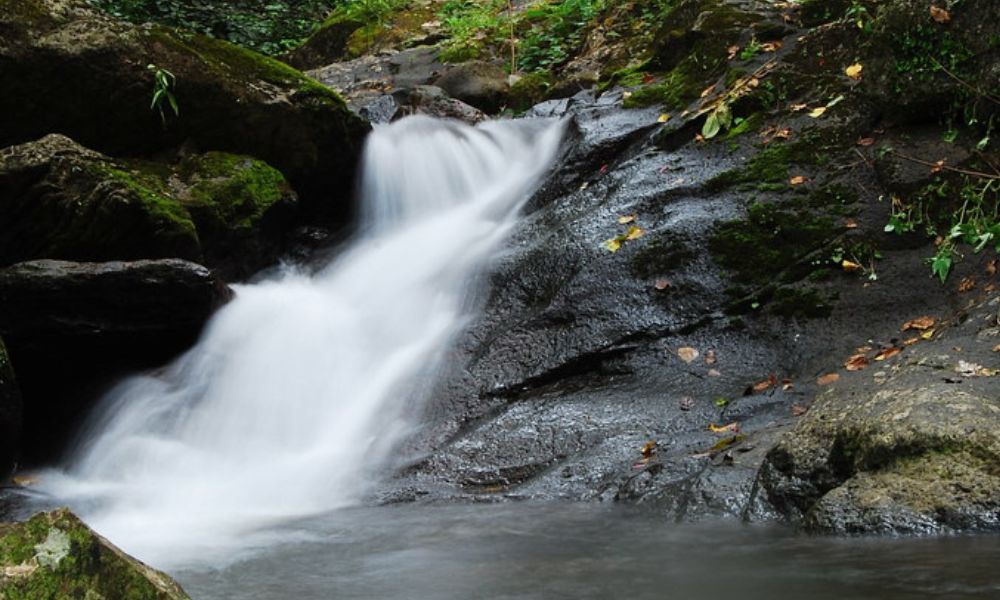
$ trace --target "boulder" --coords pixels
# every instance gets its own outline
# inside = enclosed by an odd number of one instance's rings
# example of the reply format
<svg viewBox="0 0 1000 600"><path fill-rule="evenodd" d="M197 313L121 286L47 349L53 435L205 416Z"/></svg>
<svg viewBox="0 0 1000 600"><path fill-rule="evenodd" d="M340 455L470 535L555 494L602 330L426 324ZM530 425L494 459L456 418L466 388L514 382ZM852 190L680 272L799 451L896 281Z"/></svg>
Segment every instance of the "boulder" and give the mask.
<svg viewBox="0 0 1000 600"><path fill-rule="evenodd" d="M188 596L180 586L167 575L131 557L89 528L66 508L39 514L24 523L0 525L0 596L8 600L56 600L66 598L85 598L94 600L116 598L127 598L135 600L189 600Z"/></svg>
<svg viewBox="0 0 1000 600"><path fill-rule="evenodd" d="M58 452L88 406L111 380L130 370L159 366L194 343L208 317L232 295L228 288L205 267L178 259L126 262L86 263L46 260L21 263L0 270L0 334L6 340L24 397L24 456L27 463L51 457Z"/></svg>
<svg viewBox="0 0 1000 600"><path fill-rule="evenodd" d="M244 277L269 264L276 256L284 224L291 220L296 197L282 175L264 163L249 157L218 152L190 155L174 164L145 161L116 161L83 147L64 136L55 134L0 151L0 266L42 258L88 261L125 260L174 257L203 261L230 276Z"/></svg>
<svg viewBox="0 0 1000 600"><path fill-rule="evenodd" d="M113 156L148 156L182 147L255 155L284 173L303 199L303 207L311 216L342 220L352 210L349 201L358 154L369 126L350 112L337 94L285 64L213 38L157 26L135 26L116 21L93 10L83 1L29 0L0 0L0 80L5 82L0 104L0 147L30 141L55 131L70 136L85 146ZM178 106L178 115L165 103L162 113L151 107L156 71L169 72L176 79L171 90Z"/></svg>
<svg viewBox="0 0 1000 600"><path fill-rule="evenodd" d="M482 61L472 61L449 67L433 84L442 89L449 95L488 113L496 113L508 103L508 96L510 89L506 72L498 65Z"/></svg>
<svg viewBox="0 0 1000 600"><path fill-rule="evenodd" d="M829 392L821 396L801 422L770 451L760 473L760 482L772 504L788 517L815 531L843 533L926 533L1000 528L1000 403L995 398L951 383L937 382L915 388L911 382L891 382L883 389L866 393Z"/></svg>
<svg viewBox="0 0 1000 600"><path fill-rule="evenodd" d="M15 467L20 443L21 415L22 410L20 393L14 376L14 372L2 339L0 339L0 483L8 477Z"/></svg>

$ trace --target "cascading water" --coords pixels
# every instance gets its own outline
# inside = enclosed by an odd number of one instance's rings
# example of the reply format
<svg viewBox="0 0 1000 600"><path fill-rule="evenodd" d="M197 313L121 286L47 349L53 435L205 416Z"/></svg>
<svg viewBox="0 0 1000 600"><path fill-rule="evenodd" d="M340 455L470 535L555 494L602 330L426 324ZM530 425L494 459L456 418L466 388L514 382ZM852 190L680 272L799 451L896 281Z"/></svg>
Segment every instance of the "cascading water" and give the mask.
<svg viewBox="0 0 1000 600"><path fill-rule="evenodd" d="M516 220L517 211L552 162L563 128L552 121L491 122L477 128L412 116L372 132L366 148L362 181L363 233L329 265L313 276L289 269L273 280L237 288L237 297L211 320L198 345L160 373L129 378L110 393L67 469L42 475L41 489L72 505L93 527L130 552L161 567L197 560L219 560L248 545L266 543L268 527L293 517L325 511L357 501L376 468L412 426L413 404L430 382L444 350L469 316L469 284Z"/></svg>

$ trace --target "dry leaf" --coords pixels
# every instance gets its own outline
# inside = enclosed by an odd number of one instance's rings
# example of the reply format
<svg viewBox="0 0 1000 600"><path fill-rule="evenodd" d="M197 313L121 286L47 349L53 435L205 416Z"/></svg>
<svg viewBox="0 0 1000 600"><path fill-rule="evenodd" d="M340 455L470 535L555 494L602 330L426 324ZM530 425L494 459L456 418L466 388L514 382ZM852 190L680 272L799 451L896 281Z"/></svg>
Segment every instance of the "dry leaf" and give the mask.
<svg viewBox="0 0 1000 600"><path fill-rule="evenodd" d="M653 440L649 441L642 447L641 452L642 456L649 458L654 454L657 446L657 441Z"/></svg>
<svg viewBox="0 0 1000 600"><path fill-rule="evenodd" d="M960 360L955 370L962 375L970 376L991 377L995 376L1000 372L996 369L987 368L975 363Z"/></svg>
<svg viewBox="0 0 1000 600"><path fill-rule="evenodd" d="M930 168L930 173L934 174L942 171L945 161L943 160L939 160Z"/></svg>
<svg viewBox="0 0 1000 600"><path fill-rule="evenodd" d="M846 229L855 229L859 227L857 220L853 218L847 218L844 225Z"/></svg>
<svg viewBox="0 0 1000 600"><path fill-rule="evenodd" d="M787 379L782 380L782 390L784 391L788 391L792 389L793 389L794 385L791 379L785 378Z"/></svg>
<svg viewBox="0 0 1000 600"><path fill-rule="evenodd" d="M740 46L734 45L727 48L728 60L732 60L736 57L740 50Z"/></svg>
<svg viewBox="0 0 1000 600"><path fill-rule="evenodd" d="M920 334L920 338L926 340L931 339L935 333L935 329L930 329Z"/></svg>
<svg viewBox="0 0 1000 600"><path fill-rule="evenodd" d="M804 415L809 410L802 406L794 403L791 407L791 415L798 417Z"/></svg>
<svg viewBox="0 0 1000 600"><path fill-rule="evenodd" d="M818 118L822 116L826 111L828 107L819 107L812 110L808 115L813 118Z"/></svg>
<svg viewBox="0 0 1000 600"><path fill-rule="evenodd" d="M850 66L845 69L845 74L850 78L854 80L860 80L862 72L864 68L859 62Z"/></svg>
<svg viewBox="0 0 1000 600"><path fill-rule="evenodd" d="M654 284L654 288L661 291L671 287L670 281L665 279L658 279Z"/></svg>
<svg viewBox="0 0 1000 600"><path fill-rule="evenodd" d="M700 354L698 350L692 347L680 347L677 351L677 356L686 363L690 363L694 361Z"/></svg>
<svg viewBox="0 0 1000 600"><path fill-rule="evenodd" d="M789 107L792 113L793 112L799 112L806 109L807 108L807 104L793 104Z"/></svg>
<svg viewBox="0 0 1000 600"><path fill-rule="evenodd" d="M704 362L709 365L717 363L717 357L715 351L712 349L707 350L705 355Z"/></svg>
<svg viewBox="0 0 1000 600"><path fill-rule="evenodd" d="M701 98L704 98L710 94L714 91L717 85L718 84L713 84L702 91L700 95Z"/></svg>
<svg viewBox="0 0 1000 600"><path fill-rule="evenodd" d="M636 218L636 214L629 215L618 217L618 224L627 224L633 222Z"/></svg>
<svg viewBox="0 0 1000 600"><path fill-rule="evenodd" d="M854 262L846 259L841 261L841 266L844 271L851 272L856 271L862 268L860 264Z"/></svg>
<svg viewBox="0 0 1000 600"><path fill-rule="evenodd" d="M807 181L806 177L799 175L800 176L795 176L790 179L789 182L792 185L799 185L803 184Z"/></svg>
<svg viewBox="0 0 1000 600"><path fill-rule="evenodd" d="M817 378L817 385L828 385L833 383L840 379L840 375L837 373L828 373L830 374L823 375Z"/></svg>
<svg viewBox="0 0 1000 600"><path fill-rule="evenodd" d="M626 234L624 239L629 241L637 239L645 235L645 231L639 227L635 226L631 226Z"/></svg>
<svg viewBox="0 0 1000 600"><path fill-rule="evenodd" d="M740 426L738 422L734 422L721 426L719 426L713 423L709 425L708 429L714 433L738 433L740 430Z"/></svg>
<svg viewBox="0 0 1000 600"><path fill-rule="evenodd" d="M756 392L761 392L766 390L778 383L777 377L772 373L767 379L757 383L753 385L753 390Z"/></svg>
<svg viewBox="0 0 1000 600"><path fill-rule="evenodd" d="M665 123L672 117L668 114L665 113L658 116L658 123Z"/></svg>
<svg viewBox="0 0 1000 600"><path fill-rule="evenodd" d="M869 359L863 354L854 354L845 363L846 370L851 371L858 371L863 369L869 365Z"/></svg>
<svg viewBox="0 0 1000 600"><path fill-rule="evenodd" d="M781 48L784 44L780 41L777 40L772 42L768 42L761 44L760 48L763 52L770 53L774 52Z"/></svg>
<svg viewBox="0 0 1000 600"><path fill-rule="evenodd" d="M901 352L902 349L894 346L892 347L885 348L878 352L878 353L874 358L875 361L883 361L893 357Z"/></svg>
<svg viewBox="0 0 1000 600"><path fill-rule="evenodd" d="M995 352L1000 352L1000 344L998 344L992 348L992 351Z"/></svg>
<svg viewBox="0 0 1000 600"><path fill-rule="evenodd" d="M950 22L951 18L949 12L945 9L932 5L930 8L930 15L932 19L938 23L943 24Z"/></svg>
<svg viewBox="0 0 1000 600"><path fill-rule="evenodd" d="M915 336L907 339L902 342L903 346L910 346L922 340L919 336Z"/></svg>
<svg viewBox="0 0 1000 600"><path fill-rule="evenodd" d="M998 263L1000 263L997 259L993 259L987 263L986 267L986 271L987 275L993 276L997 273L998 269Z"/></svg>
<svg viewBox="0 0 1000 600"><path fill-rule="evenodd" d="M706 139L699 133L695 135L694 141L697 143L703 143Z"/></svg>
<svg viewBox="0 0 1000 600"><path fill-rule="evenodd" d="M901 331L906 331L912 329L922 331L929 329L934 326L936 321L934 317L928 316L925 315L908 321L901 326Z"/></svg>
<svg viewBox="0 0 1000 600"><path fill-rule="evenodd" d="M778 139L778 138L783 139L790 139L793 131L789 128L785 128L779 130L774 133L773 138Z"/></svg>
<svg viewBox="0 0 1000 600"><path fill-rule="evenodd" d="M962 279L958 287L958 293L964 293L968 292L972 290L976 287L976 282L974 278L969 276Z"/></svg>

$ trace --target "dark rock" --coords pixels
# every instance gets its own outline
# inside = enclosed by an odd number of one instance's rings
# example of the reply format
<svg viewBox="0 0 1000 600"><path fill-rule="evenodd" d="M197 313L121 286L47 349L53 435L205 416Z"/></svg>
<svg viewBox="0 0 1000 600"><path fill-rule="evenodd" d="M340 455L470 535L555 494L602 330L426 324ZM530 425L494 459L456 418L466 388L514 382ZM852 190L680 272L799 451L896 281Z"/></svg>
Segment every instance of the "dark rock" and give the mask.
<svg viewBox="0 0 1000 600"><path fill-rule="evenodd" d="M344 60L348 53L348 44L353 33L365 25L364 23L351 18L337 10L302 44L283 57L286 62L295 68L303 70L312 69Z"/></svg>
<svg viewBox="0 0 1000 600"><path fill-rule="evenodd" d="M116 161L80 146L65 136L51 135L40 140L0 150L0 265L44 258L86 261L125 260L174 257L203 261L234 277L246 277L274 260L284 228L294 217L295 196L280 173L253 158L216 152L188 156L175 165L145 161Z"/></svg>
<svg viewBox="0 0 1000 600"><path fill-rule="evenodd" d="M4 342L0 338L0 484L11 474L15 466L19 452L22 422L22 402L20 393L14 373Z"/></svg>
<svg viewBox="0 0 1000 600"><path fill-rule="evenodd" d="M450 67L432 83L451 96L488 113L496 113L508 103L508 96L510 89L506 72L498 65L480 61L471 61Z"/></svg>
<svg viewBox="0 0 1000 600"><path fill-rule="evenodd" d="M487 118L482 111L459 100L452 98L441 89L435 86L422 85L398 91L392 95L398 99L400 109L398 116L421 114L438 118L453 119L473 124L483 121Z"/></svg>
<svg viewBox="0 0 1000 600"><path fill-rule="evenodd" d="M280 169L300 194L308 214L341 220L352 210L349 201L356 163L368 127L349 111L337 94L282 63L216 39L156 26L138 27L117 22L92 10L83 1L3 0L0 4L0 77L5 83L0 102L0 146L23 143L53 132L64 133L87 147L114 156L149 156L187 144L201 151L213 150L253 155ZM165 106L164 121L149 107L155 81L147 65L170 71L177 78L173 92L181 109L178 116Z"/></svg>
<svg viewBox="0 0 1000 600"><path fill-rule="evenodd" d="M125 371L159 366L191 345L214 310L229 299L232 292L205 267L174 258L154 261L83 263L45 260L22 263L0 270L0 334L6 340L24 398L24 459L31 463L57 454L100 388Z"/></svg>
<svg viewBox="0 0 1000 600"><path fill-rule="evenodd" d="M188 596L179 585L168 576L129 556L89 528L66 508L38 514L25 523L0 525L0 591L5 599L124 598L135 600L190 600Z"/></svg>

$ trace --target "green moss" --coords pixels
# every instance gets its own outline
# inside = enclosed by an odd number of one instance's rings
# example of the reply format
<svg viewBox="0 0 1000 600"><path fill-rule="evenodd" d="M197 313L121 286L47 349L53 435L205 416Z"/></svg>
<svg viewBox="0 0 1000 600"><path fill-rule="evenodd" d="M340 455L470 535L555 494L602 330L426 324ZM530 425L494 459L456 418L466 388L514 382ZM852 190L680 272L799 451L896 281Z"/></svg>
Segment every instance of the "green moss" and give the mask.
<svg viewBox="0 0 1000 600"><path fill-rule="evenodd" d="M544 100L551 86L551 75L547 70L523 75L511 87L509 95L510 106L516 111L523 111Z"/></svg>
<svg viewBox="0 0 1000 600"><path fill-rule="evenodd" d="M709 248L715 261L729 271L734 281L739 284L757 286L770 284L781 278L792 279L805 275L810 270L807 265L800 274L801 261L814 251L824 246L842 231L827 217L820 217L804 212L784 210L774 205L757 203L751 206L746 219L725 222L719 225L709 241Z"/></svg>
<svg viewBox="0 0 1000 600"><path fill-rule="evenodd" d="M755 113L750 116L728 131L724 138L726 141L748 133L752 133L758 131L762 126L765 120L764 113Z"/></svg>
<svg viewBox="0 0 1000 600"><path fill-rule="evenodd" d="M669 73L659 82L643 86L632 91L630 96L623 101L624 108L638 108L656 105L662 105L670 110L682 110L698 97L701 88L699 82L688 79L683 72L675 70Z"/></svg>
<svg viewBox="0 0 1000 600"><path fill-rule="evenodd" d="M268 209L290 193L290 188L282 174L265 163L249 157L218 152L210 152L185 160L180 167L180 175L190 186L181 199L184 206L194 217L200 231L250 230L257 226Z"/></svg>
<svg viewBox="0 0 1000 600"><path fill-rule="evenodd" d="M176 230L177 234L197 238L196 228L189 213L174 199L170 197L163 181L155 176L139 171L125 170L114 166L103 164L97 164L92 167L100 174L128 189L137 198L141 201L146 212L165 229Z"/></svg>

